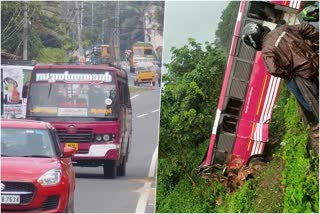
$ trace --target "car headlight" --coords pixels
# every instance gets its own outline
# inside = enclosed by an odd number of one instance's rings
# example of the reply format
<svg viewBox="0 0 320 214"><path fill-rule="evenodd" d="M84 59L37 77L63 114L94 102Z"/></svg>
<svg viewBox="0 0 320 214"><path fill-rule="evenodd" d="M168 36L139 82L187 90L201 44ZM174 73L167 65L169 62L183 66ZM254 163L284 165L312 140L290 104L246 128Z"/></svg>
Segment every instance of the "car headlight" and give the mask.
<svg viewBox="0 0 320 214"><path fill-rule="evenodd" d="M41 184L43 186L47 186L54 185L58 184L61 180L61 173L62 175L61 169L51 169L45 173L37 180L39 184Z"/></svg>

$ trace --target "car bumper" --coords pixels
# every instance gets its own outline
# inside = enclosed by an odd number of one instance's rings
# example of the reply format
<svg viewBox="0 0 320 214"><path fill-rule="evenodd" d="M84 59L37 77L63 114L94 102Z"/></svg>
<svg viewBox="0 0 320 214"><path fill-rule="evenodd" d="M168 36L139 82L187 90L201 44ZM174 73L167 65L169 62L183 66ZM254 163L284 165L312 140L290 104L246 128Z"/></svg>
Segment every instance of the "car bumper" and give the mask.
<svg viewBox="0 0 320 214"><path fill-rule="evenodd" d="M68 204L68 183L61 181L59 185L47 187L43 187L38 184L34 184L35 188L32 194L33 195L29 195L30 199L28 202L21 201L20 204L1 204L1 213L13 213L11 212L19 213L31 213L29 212L36 213L34 212L50 213L63 212ZM1 192L1 195L4 195L6 193ZM21 194L19 198L22 198Z"/></svg>

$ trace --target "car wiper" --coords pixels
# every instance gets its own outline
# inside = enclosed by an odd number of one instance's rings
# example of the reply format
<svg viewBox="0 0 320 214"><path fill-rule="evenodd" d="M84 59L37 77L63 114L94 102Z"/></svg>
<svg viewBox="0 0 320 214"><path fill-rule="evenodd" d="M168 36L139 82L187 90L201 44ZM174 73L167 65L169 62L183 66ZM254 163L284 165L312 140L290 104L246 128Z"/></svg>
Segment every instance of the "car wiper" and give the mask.
<svg viewBox="0 0 320 214"><path fill-rule="evenodd" d="M25 155L23 156L18 156L21 157L38 157L51 158L51 156L45 155Z"/></svg>

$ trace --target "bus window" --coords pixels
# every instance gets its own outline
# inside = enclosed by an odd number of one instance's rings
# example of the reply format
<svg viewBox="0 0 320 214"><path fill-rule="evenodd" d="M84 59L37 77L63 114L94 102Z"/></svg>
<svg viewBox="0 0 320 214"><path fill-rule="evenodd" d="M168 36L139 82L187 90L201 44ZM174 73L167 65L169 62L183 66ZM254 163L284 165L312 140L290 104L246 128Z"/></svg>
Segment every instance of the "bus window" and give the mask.
<svg viewBox="0 0 320 214"><path fill-rule="evenodd" d="M230 94L230 96L242 99L244 99L244 97L246 93L247 85L248 85L247 82L242 81L237 79L232 79L231 84L229 96Z"/></svg>
<svg viewBox="0 0 320 214"><path fill-rule="evenodd" d="M277 10L273 7L275 6L265 2L259 1L258 2L252 1L249 9L248 16L250 18L252 18L265 21L276 23L281 19L281 16L282 12L278 10Z"/></svg>
<svg viewBox="0 0 320 214"><path fill-rule="evenodd" d="M225 111L225 113L236 116L240 116L240 112L242 107L242 101L234 98L232 97L230 97L227 104Z"/></svg>
<svg viewBox="0 0 320 214"><path fill-rule="evenodd" d="M236 52L235 56L245 60L254 61L254 59L256 51L252 48L248 48L242 41L240 37L238 38L237 47L237 54Z"/></svg>
<svg viewBox="0 0 320 214"><path fill-rule="evenodd" d="M224 116L222 124L223 125L222 128L224 132L229 132L227 133L235 134L237 125L237 119L233 118L234 117Z"/></svg>
<svg viewBox="0 0 320 214"><path fill-rule="evenodd" d="M152 55L152 51L153 53L152 49L145 49L144 51L144 55Z"/></svg>

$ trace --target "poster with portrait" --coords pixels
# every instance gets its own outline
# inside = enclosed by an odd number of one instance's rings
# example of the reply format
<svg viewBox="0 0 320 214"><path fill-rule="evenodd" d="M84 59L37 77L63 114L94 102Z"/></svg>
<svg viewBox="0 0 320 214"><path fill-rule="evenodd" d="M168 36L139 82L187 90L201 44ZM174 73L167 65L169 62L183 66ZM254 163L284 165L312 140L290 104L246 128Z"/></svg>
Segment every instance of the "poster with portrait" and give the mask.
<svg viewBox="0 0 320 214"><path fill-rule="evenodd" d="M2 110L1 112L4 117L13 116L19 118L25 118L26 108L26 104L27 100L26 99L28 88L29 80L30 82L31 72L34 66L28 66L6 65L1 65L1 71L2 101L1 99L2 104L1 106Z"/></svg>

